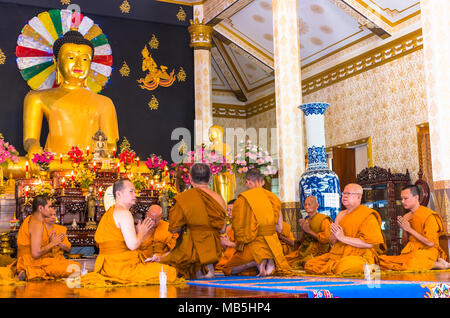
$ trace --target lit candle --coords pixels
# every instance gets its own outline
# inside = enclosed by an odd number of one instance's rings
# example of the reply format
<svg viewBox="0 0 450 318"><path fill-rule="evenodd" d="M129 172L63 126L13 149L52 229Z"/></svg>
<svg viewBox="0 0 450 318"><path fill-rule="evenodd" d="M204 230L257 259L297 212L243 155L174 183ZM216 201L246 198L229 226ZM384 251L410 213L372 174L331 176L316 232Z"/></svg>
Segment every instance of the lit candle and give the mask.
<svg viewBox="0 0 450 318"><path fill-rule="evenodd" d="M30 171L29 170L29 165L27 160L26 162L26 172Z"/></svg>
<svg viewBox="0 0 450 318"><path fill-rule="evenodd" d="M94 162L93 165L93 170L95 174L96 171L96 162Z"/></svg>
<svg viewBox="0 0 450 318"><path fill-rule="evenodd" d="M101 200L102 197L102 193L103 189L101 186L98 191L99 191L99 196Z"/></svg>
<svg viewBox="0 0 450 318"><path fill-rule="evenodd" d="M28 193L29 190L29 188L27 185L25 188L25 197L28 198L29 191Z"/></svg>
<svg viewBox="0 0 450 318"><path fill-rule="evenodd" d="M137 167L139 167L139 163L140 161L138 156L136 159Z"/></svg>
<svg viewBox="0 0 450 318"><path fill-rule="evenodd" d="M153 190L153 186L154 182L155 181L151 180L151 190Z"/></svg>
<svg viewBox="0 0 450 318"><path fill-rule="evenodd" d="M87 155L85 156L89 157L89 146L88 145L86 149L86 153Z"/></svg>
<svg viewBox="0 0 450 318"><path fill-rule="evenodd" d="M65 179L63 176L62 181L62 187L64 190L65 186Z"/></svg>
<svg viewBox="0 0 450 318"><path fill-rule="evenodd" d="M120 162L118 162L117 165L117 173L120 174Z"/></svg>
<svg viewBox="0 0 450 318"><path fill-rule="evenodd" d="M168 173L168 168L169 167L165 166L165 173L166 177Z"/></svg>
<svg viewBox="0 0 450 318"><path fill-rule="evenodd" d="M60 154L60 162L61 166L63 162L63 156L64 155Z"/></svg>
<svg viewBox="0 0 450 318"><path fill-rule="evenodd" d="M72 169L71 174L71 180L73 184L74 181L74 173Z"/></svg>
<svg viewBox="0 0 450 318"><path fill-rule="evenodd" d="M116 154L116 148L113 148L113 158L115 158Z"/></svg>

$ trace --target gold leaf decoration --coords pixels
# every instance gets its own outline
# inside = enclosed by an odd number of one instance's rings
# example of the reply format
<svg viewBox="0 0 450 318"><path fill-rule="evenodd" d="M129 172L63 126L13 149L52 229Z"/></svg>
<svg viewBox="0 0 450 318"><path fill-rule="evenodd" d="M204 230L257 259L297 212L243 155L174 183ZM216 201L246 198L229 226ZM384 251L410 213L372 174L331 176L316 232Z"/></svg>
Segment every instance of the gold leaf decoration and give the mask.
<svg viewBox="0 0 450 318"><path fill-rule="evenodd" d="M120 70L119 71L123 78L124 77L128 77L130 74L130 69L126 62L124 61L122 66Z"/></svg>
<svg viewBox="0 0 450 318"><path fill-rule="evenodd" d="M124 13L129 13L130 11L131 6L130 5L128 1L126 0L124 0L121 5L120 8L121 12Z"/></svg>
<svg viewBox="0 0 450 318"><path fill-rule="evenodd" d="M5 63L6 59L6 57L2 50L0 48L0 65L3 65Z"/></svg>
<svg viewBox="0 0 450 318"><path fill-rule="evenodd" d="M178 81L184 82L186 81L186 77L187 77L185 72L183 68L184 67L180 67L180 69L176 76L177 76Z"/></svg>
<svg viewBox="0 0 450 318"><path fill-rule="evenodd" d="M159 45L159 41L158 40L154 34L152 34L152 37L149 43L150 48L153 49L158 49Z"/></svg>
<svg viewBox="0 0 450 318"><path fill-rule="evenodd" d="M159 102L158 101L154 95L152 95L152 98L148 104L148 106L149 106L151 110L157 110L159 106Z"/></svg>
<svg viewBox="0 0 450 318"><path fill-rule="evenodd" d="M179 145L178 150L179 155L183 155L187 153L188 148L186 143L183 138L180 143L180 147Z"/></svg>
<svg viewBox="0 0 450 318"><path fill-rule="evenodd" d="M64 5L69 5L71 1L72 0L60 0L61 4Z"/></svg>
<svg viewBox="0 0 450 318"><path fill-rule="evenodd" d="M176 16L177 16L178 21L185 21L186 17L186 14L182 7L180 5L180 8Z"/></svg>

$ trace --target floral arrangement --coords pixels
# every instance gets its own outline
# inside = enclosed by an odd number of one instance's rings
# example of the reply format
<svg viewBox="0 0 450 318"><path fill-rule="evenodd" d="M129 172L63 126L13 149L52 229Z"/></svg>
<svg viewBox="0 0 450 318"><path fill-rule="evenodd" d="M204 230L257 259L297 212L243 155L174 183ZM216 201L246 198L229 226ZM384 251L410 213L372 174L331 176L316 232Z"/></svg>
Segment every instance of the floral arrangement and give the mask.
<svg viewBox="0 0 450 318"><path fill-rule="evenodd" d="M44 151L42 154L36 153L33 155L32 162L39 166L40 170L44 171L48 171L49 169L50 162L54 160L55 157L53 153Z"/></svg>
<svg viewBox="0 0 450 318"><path fill-rule="evenodd" d="M69 158L71 159L74 164L78 164L82 162L84 160L83 156L83 152L76 146L74 147L72 147L70 151L68 153Z"/></svg>
<svg viewBox="0 0 450 318"><path fill-rule="evenodd" d="M157 156L153 154L146 160L145 164L152 174L153 175L157 175L159 174L167 168L168 168L168 162L164 160L159 156Z"/></svg>
<svg viewBox="0 0 450 318"><path fill-rule="evenodd" d="M119 161L127 165L134 163L135 153L134 151L128 150L123 150L119 155Z"/></svg>
<svg viewBox="0 0 450 318"><path fill-rule="evenodd" d="M246 173L250 169L258 168L263 175L264 175L266 180L270 181L271 177L277 173L277 169L273 164L273 160L267 151L263 150L257 145L252 144L251 140L247 140L246 142L241 142L239 146L241 150L235 157L234 164L234 171L238 173Z"/></svg>
<svg viewBox="0 0 450 318"><path fill-rule="evenodd" d="M10 162L18 163L19 159L18 158L19 154L15 147L4 141L3 137L0 133L0 166L1 166L5 168L8 164Z"/></svg>
<svg viewBox="0 0 450 318"><path fill-rule="evenodd" d="M94 173L89 169L87 169L83 168L78 171L76 177L75 176L75 180L80 186L80 187L85 189L89 188L89 186L93 184L94 177Z"/></svg>
<svg viewBox="0 0 450 318"><path fill-rule="evenodd" d="M131 181L134 185L135 189L140 191L141 190L146 188L148 184L148 179L143 176L140 174L135 174L131 179Z"/></svg>
<svg viewBox="0 0 450 318"><path fill-rule="evenodd" d="M166 188L168 196L169 199L173 199L177 194L178 193L176 189L173 185L166 185Z"/></svg>
<svg viewBox="0 0 450 318"><path fill-rule="evenodd" d="M40 182L34 187L33 196L34 197L38 195L44 195L49 196L49 197L53 195L54 191L54 190L51 184L46 182Z"/></svg>

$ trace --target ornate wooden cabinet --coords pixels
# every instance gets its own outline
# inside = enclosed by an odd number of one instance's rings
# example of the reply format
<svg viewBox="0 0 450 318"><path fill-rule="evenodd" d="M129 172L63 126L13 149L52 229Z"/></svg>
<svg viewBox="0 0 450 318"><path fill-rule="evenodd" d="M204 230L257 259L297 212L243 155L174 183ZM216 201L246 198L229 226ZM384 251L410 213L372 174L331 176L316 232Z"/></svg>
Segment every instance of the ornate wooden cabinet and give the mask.
<svg viewBox="0 0 450 318"><path fill-rule="evenodd" d="M402 188L411 182L408 169L405 174L398 173L392 174L389 168L388 170L375 166L376 167L367 168L361 171L357 176L357 183L363 187L364 191L362 199L363 204L379 212L382 220L382 229L385 237L388 250L387 255L398 255L401 250L401 232L397 222L397 216L402 215L406 212L402 206L400 194Z"/></svg>

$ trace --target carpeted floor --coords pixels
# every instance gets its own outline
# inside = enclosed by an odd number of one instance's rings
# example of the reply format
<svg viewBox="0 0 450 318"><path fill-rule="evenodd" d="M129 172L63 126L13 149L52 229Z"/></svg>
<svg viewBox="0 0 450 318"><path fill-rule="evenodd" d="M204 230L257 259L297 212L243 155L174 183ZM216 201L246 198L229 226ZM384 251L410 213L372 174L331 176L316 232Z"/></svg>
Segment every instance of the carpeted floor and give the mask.
<svg viewBox="0 0 450 318"><path fill-rule="evenodd" d="M269 277L265 278L237 276L227 277L218 274L215 279L192 280L186 284L193 286L239 289L243 290L291 293L307 293L310 298L330 298L334 297L343 298L425 298L450 297L450 281L415 281L393 280L383 280L379 279L372 281L367 281L363 279L308 276L280 277Z"/></svg>

